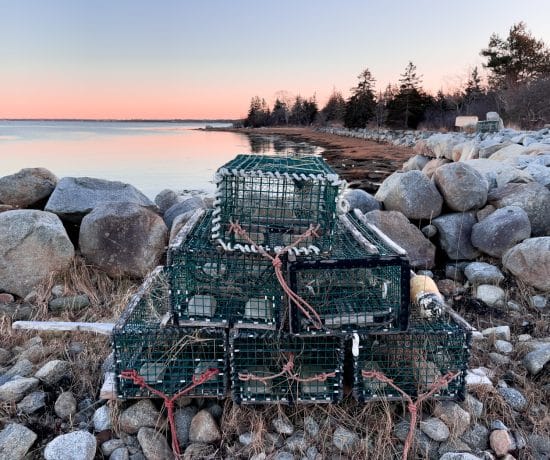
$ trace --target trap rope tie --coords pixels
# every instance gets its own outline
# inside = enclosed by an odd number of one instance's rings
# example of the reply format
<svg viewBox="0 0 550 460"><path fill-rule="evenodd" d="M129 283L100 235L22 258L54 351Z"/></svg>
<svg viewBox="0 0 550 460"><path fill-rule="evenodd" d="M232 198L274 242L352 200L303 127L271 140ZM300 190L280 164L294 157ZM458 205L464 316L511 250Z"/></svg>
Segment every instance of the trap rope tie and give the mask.
<svg viewBox="0 0 550 460"><path fill-rule="evenodd" d="M336 372L326 373L322 373L306 378L302 378L297 374L292 372L294 368L294 354L289 352L289 357L287 363L282 368L281 372L269 376L261 377L251 373L239 373L238 376L239 380L244 381L258 381L266 385L268 381L286 375L291 379L300 383L315 382L313 381L324 382L329 378L332 378L336 376Z"/></svg>
<svg viewBox="0 0 550 460"><path fill-rule="evenodd" d="M278 281L289 300L295 304L316 329L322 329L322 322L320 317L316 310L312 306L289 287L282 272L282 265L281 256L296 247L302 242L308 238L313 237L319 237L318 230L320 225L314 226L312 225L291 244L283 248L276 251L275 256L271 255L253 241L245 230L236 222L230 221L229 231L243 238L255 249L263 256L271 260Z"/></svg>
<svg viewBox="0 0 550 460"><path fill-rule="evenodd" d="M144 378L135 370L127 370L121 372L120 377L124 379L131 380L137 385L150 391L150 392L163 399L164 405L166 407L171 434L172 442L172 449L176 459L181 459L181 454L178 441L174 413L174 402L180 397L188 393L194 388L203 384L218 374L219 370L214 368L210 368L198 376L193 375L191 384L175 394L171 397L147 384Z"/></svg>
<svg viewBox="0 0 550 460"><path fill-rule="evenodd" d="M460 374L451 372L450 372L440 377L430 385L430 390L425 393L421 394L417 397L416 402L413 401L411 397L395 384L392 379L389 378L380 372L363 370L362 373L363 378L372 378L389 385L404 397L407 402L407 407L411 417L409 429L404 445L403 454L403 460L407 460L408 452L412 446L417 420L417 412L422 403L440 389L446 386Z"/></svg>

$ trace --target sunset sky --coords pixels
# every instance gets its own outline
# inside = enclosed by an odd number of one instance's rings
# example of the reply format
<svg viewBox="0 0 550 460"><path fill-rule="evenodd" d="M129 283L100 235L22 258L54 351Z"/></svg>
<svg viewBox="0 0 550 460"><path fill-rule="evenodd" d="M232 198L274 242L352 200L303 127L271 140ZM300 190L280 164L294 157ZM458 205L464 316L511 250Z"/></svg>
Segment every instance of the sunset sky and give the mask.
<svg viewBox="0 0 550 460"><path fill-rule="evenodd" d="M321 107L334 87L347 96L361 70L369 66L380 88L396 82L410 59L415 63L427 89L433 91L455 87L465 81L468 69L483 62L479 54L493 32L505 37L512 23L524 20L534 36L550 44L550 0L509 0L321 1L281 0L275 1L93 0L0 0L0 118L237 118L245 116L251 97L257 94L272 103L279 90L308 97L315 93Z"/></svg>

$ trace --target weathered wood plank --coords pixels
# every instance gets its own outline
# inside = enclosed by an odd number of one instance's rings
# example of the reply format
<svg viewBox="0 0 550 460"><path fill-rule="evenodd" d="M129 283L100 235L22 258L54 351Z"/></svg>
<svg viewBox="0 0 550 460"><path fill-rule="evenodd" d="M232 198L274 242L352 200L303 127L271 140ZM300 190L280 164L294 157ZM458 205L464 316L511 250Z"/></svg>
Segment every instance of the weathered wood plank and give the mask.
<svg viewBox="0 0 550 460"><path fill-rule="evenodd" d="M105 335L111 335L112 331L114 327L114 323L99 323L85 322L37 321L17 321L12 324L12 328L16 330L32 330L48 332L65 331L73 332L77 331L84 332L90 332Z"/></svg>

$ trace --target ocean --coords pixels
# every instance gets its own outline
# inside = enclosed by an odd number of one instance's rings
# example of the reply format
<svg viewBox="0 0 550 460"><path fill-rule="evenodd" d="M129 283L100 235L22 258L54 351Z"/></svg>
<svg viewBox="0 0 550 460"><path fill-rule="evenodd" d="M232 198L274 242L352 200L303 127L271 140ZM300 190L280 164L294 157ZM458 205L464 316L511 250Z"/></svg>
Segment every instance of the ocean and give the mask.
<svg viewBox="0 0 550 460"><path fill-rule="evenodd" d="M301 143L297 144L276 136L252 135L221 131L199 130L207 126L226 127L230 125L220 123L198 122L136 122L106 121L0 121L0 177L11 174L28 167L45 167L59 178L87 176L130 183L152 199L162 190L168 188L180 193L194 191L210 194L214 192L213 176L216 170L239 153L286 154L294 151L316 154L321 153L322 149Z"/></svg>

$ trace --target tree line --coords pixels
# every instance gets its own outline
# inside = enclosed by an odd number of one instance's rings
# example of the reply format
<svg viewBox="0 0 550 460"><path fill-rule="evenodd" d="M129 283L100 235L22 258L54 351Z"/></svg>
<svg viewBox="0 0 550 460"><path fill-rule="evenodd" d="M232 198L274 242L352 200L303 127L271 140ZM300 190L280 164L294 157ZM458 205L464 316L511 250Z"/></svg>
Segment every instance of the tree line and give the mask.
<svg viewBox="0 0 550 460"><path fill-rule="evenodd" d="M522 21L510 27L508 36L503 38L495 34L491 35L487 48L481 49L480 54L486 61L483 65L488 75L487 81L483 82L478 67L472 68L466 82L454 90L444 93L441 89L434 96L422 88L422 78L412 60L407 64L397 84L388 84L386 88L377 92L375 88L376 80L368 67L358 75L358 81L346 100L340 91L334 90L324 107L319 109L315 96L304 98L299 95L293 98L282 92L276 99L272 108L258 96L252 98L247 116L242 123L247 127L301 125L342 125L349 128L380 127L384 126L399 129L415 129L422 127L429 129L452 128L458 115L475 115L483 120L487 111L497 111L508 122L523 128L536 128L550 123L550 50L544 42L532 36Z"/></svg>

